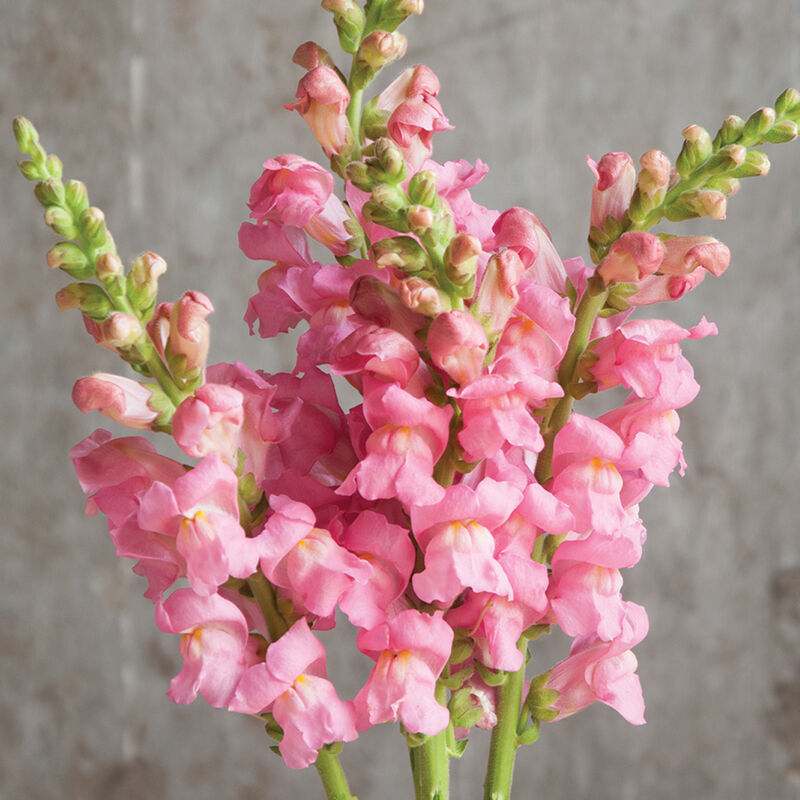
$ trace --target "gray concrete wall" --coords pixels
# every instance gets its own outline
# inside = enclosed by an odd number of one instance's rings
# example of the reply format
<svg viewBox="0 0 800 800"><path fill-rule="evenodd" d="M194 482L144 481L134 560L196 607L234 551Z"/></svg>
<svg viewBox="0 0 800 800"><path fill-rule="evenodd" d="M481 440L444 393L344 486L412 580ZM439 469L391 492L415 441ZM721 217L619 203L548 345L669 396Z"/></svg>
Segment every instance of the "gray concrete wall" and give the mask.
<svg viewBox="0 0 800 800"><path fill-rule="evenodd" d="M51 298L64 279L47 271L42 257L53 241L25 182L17 173L9 121L20 112L37 122L46 146L62 155L68 176L84 178L127 259L148 248L169 261L162 297L200 288L216 303L212 357L277 371L292 362L286 343L249 339L241 315L260 268L237 252L236 234L249 188L263 158L289 151L320 158L303 122L280 107L292 97L301 71L289 62L295 45L312 37L334 47L333 27L315 0L0 0L0 118L8 131L0 140L2 304L2 476L0 796L126 800L140 797L207 800L322 796L314 771L290 772L271 753L258 723L204 706L174 707L163 695L179 664L175 638L157 633L142 582L115 555L101 520L82 517L82 497L67 459L67 449L102 421L74 411L68 398L75 377L117 364L87 340L77 314L60 315ZM771 148L772 173L743 187L724 222L700 226L728 243L734 256L730 271L671 309L684 324L706 315L719 324L720 337L686 346L704 391L682 417L689 473L669 490L655 491L642 509L650 534L643 562L626 577L626 596L648 607L652 633L637 650L649 724L638 730L601 705L545 730L538 744L522 752L515 784L517 798L787 800L800 797L800 565L798 303L800 296L800 143ZM429 0L425 16L408 24L408 64L426 61L442 79L441 102L457 130L437 136L438 158L482 157L493 169L474 196L487 206L528 205L548 225L563 256L584 254L591 182L583 157L621 148L637 156L654 146L676 155L683 126L694 121L713 130L727 112L745 116L800 79L800 1L774 0L767 5L745 0L563 0ZM406 756L397 730L384 725L344 749L343 760L361 800L411 796ZM486 741L477 736L454 773L454 798L478 798ZM330 670L353 692L369 666L341 647L330 654Z"/></svg>

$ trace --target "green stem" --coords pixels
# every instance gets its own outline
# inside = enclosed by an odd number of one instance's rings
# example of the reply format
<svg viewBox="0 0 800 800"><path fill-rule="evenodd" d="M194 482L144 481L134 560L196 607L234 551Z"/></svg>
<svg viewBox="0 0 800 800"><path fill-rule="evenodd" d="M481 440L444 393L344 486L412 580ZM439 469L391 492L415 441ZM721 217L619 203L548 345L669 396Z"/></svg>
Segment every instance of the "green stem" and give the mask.
<svg viewBox="0 0 800 800"><path fill-rule="evenodd" d="M419 787L417 800L447 800L449 796L449 756L447 750L447 743L448 729L446 728L436 736L430 736L418 747L417 764L417 772L415 780ZM436 689L436 700L446 707L446 687L438 685ZM412 755L412 767L414 762Z"/></svg>
<svg viewBox="0 0 800 800"><path fill-rule="evenodd" d="M321 778L328 800L358 800L351 793L345 776L337 756L327 747L322 747L315 762L315 766Z"/></svg>
<svg viewBox="0 0 800 800"><path fill-rule="evenodd" d="M509 673L505 681L499 689L497 705L497 715L498 721L492 731L488 764L485 783L484 800L508 800L510 796L516 750L518 745L517 732L522 695L525 668L524 664L517 672Z"/></svg>
<svg viewBox="0 0 800 800"><path fill-rule="evenodd" d="M608 289L602 286L602 279L597 276L591 279L576 310L576 324L558 372L558 382L564 389L564 395L555 406L544 428L543 435L545 446L537 459L536 477L541 484L552 476L552 464L553 444L556 435L567 422L572 411L573 399L568 390L570 385L575 379L575 374L579 359L586 349L593 325L608 296Z"/></svg>
<svg viewBox="0 0 800 800"><path fill-rule="evenodd" d="M274 642L282 636L288 629L288 624L278 610L273 588L262 572L259 570L246 580L261 611L268 629L270 640Z"/></svg>

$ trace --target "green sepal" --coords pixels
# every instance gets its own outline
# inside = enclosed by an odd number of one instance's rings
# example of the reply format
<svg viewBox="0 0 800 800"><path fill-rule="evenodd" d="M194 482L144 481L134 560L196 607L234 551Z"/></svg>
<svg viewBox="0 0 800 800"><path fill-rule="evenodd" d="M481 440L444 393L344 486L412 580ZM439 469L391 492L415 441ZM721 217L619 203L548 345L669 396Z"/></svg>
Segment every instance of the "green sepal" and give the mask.
<svg viewBox="0 0 800 800"><path fill-rule="evenodd" d="M528 696L527 705L531 708L549 708L557 700L560 695L558 691L552 689L540 688L530 692Z"/></svg>
<svg viewBox="0 0 800 800"><path fill-rule="evenodd" d="M63 165L59 157L54 154L48 154L45 163L45 168L50 177L54 179L60 180L63 174Z"/></svg>
<svg viewBox="0 0 800 800"><path fill-rule="evenodd" d="M566 538L566 534L557 535L547 534L543 544L543 556L545 559L545 563L549 563L551 560L561 542Z"/></svg>
<svg viewBox="0 0 800 800"><path fill-rule="evenodd" d="M144 386L153 392L147 402L148 407L159 415L152 424L153 430L166 431L171 428L171 420L175 411L175 406L159 384L147 383Z"/></svg>
<svg viewBox="0 0 800 800"><path fill-rule="evenodd" d="M550 634L551 626L547 624L535 624L522 631L522 638L526 639L529 643L538 639L541 635Z"/></svg>
<svg viewBox="0 0 800 800"><path fill-rule="evenodd" d="M413 733L409 732L401 725L401 730L407 742L408 747L413 748L421 746L428 738L427 734L419 733Z"/></svg>
<svg viewBox="0 0 800 800"><path fill-rule="evenodd" d="M559 715L559 711L555 709L539 708L530 709L530 714L533 719L539 720L547 722L552 721Z"/></svg>
<svg viewBox="0 0 800 800"><path fill-rule="evenodd" d="M474 673L474 667L470 664L456 672L445 676L443 675L439 677L438 682L443 685L448 689L452 691L458 690Z"/></svg>
<svg viewBox="0 0 800 800"><path fill-rule="evenodd" d="M86 186L82 181L72 179L67 181L64 187L65 191L65 200L67 205L76 217L79 215L89 206L88 193Z"/></svg>
<svg viewBox="0 0 800 800"><path fill-rule="evenodd" d="M376 140L387 135L387 126L391 113L387 110L379 109L377 104L378 100L377 96L369 101L364 107L361 120L361 132L369 139Z"/></svg>
<svg viewBox="0 0 800 800"><path fill-rule="evenodd" d="M508 672L501 670L495 671L487 667L479 661L477 659L474 663L477 671L484 682L489 686L497 687L504 684L508 676Z"/></svg>
<svg viewBox="0 0 800 800"><path fill-rule="evenodd" d="M534 719L532 723L517 734L517 739L518 745L533 744L538 740L540 732L540 719Z"/></svg>
<svg viewBox="0 0 800 800"><path fill-rule="evenodd" d="M763 151L755 149L749 149L745 161L733 171L729 173L729 177L741 178L750 177L763 176L769 171L770 165L769 158Z"/></svg>
<svg viewBox="0 0 800 800"><path fill-rule="evenodd" d="M482 718L484 711L473 699L472 691L467 686L452 693L448 706L451 723L456 727L467 728L471 728Z"/></svg>
<svg viewBox="0 0 800 800"><path fill-rule="evenodd" d="M465 751L469 741L466 737L465 739L453 740L452 742L448 741L446 748L447 755L452 758L461 758Z"/></svg>

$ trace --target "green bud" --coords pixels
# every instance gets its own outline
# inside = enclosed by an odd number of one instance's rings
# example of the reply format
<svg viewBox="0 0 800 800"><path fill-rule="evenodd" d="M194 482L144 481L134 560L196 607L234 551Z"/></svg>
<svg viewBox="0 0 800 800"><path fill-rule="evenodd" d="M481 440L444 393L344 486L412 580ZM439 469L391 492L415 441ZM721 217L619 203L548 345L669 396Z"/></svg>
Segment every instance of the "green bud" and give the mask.
<svg viewBox="0 0 800 800"><path fill-rule="evenodd" d="M78 180L73 179L66 182L65 187L65 193L66 203L75 215L80 215L88 206L88 192L85 184Z"/></svg>
<svg viewBox="0 0 800 800"><path fill-rule="evenodd" d="M379 268L390 267L397 267L409 275L416 274L430 269L430 263L427 253L415 239L407 236L398 236L373 243L370 249L370 256L374 264Z"/></svg>
<svg viewBox="0 0 800 800"><path fill-rule="evenodd" d="M464 286L476 276L478 259L482 251L481 241L475 236L465 233L459 233L451 240L445 252L443 261L447 279L457 286Z"/></svg>
<svg viewBox="0 0 800 800"><path fill-rule="evenodd" d="M734 115L729 115L724 120L713 142L714 149L718 149L727 145L737 143L741 137L745 123L741 117Z"/></svg>
<svg viewBox="0 0 800 800"><path fill-rule="evenodd" d="M120 258L115 252L107 252L98 257L96 263L96 273L98 278L102 281L106 282L122 276L124 272L124 267Z"/></svg>
<svg viewBox="0 0 800 800"><path fill-rule="evenodd" d="M438 206L437 178L434 172L428 170L424 170L416 173L411 179L408 186L408 193L409 197L413 203L430 207L436 209Z"/></svg>
<svg viewBox="0 0 800 800"><path fill-rule="evenodd" d="M705 188L722 192L725 196L730 196L736 193L741 185L738 178L726 176L714 176L705 183Z"/></svg>
<svg viewBox="0 0 800 800"><path fill-rule="evenodd" d="M107 233L104 214L101 209L94 207L90 207L81 212L79 217L79 221L84 235L94 247L100 247L106 243L107 237Z"/></svg>
<svg viewBox="0 0 800 800"><path fill-rule="evenodd" d="M388 0L384 5L380 12L379 21L380 27L385 30L390 31L395 30L406 18L412 14L421 14L424 7L424 0Z"/></svg>
<svg viewBox="0 0 800 800"><path fill-rule="evenodd" d="M795 116L800 110L800 92L796 89L792 88L788 88L775 100L775 111L779 118L790 116Z"/></svg>
<svg viewBox="0 0 800 800"><path fill-rule="evenodd" d="M64 187L61 181L57 179L52 178L36 183L34 189L34 194L41 204L46 207L51 206L63 206L65 201L65 194Z"/></svg>
<svg viewBox="0 0 800 800"><path fill-rule="evenodd" d="M744 126L743 133L743 143L754 144L763 141L765 135L775 123L776 119L776 113L774 109L769 107L765 107L756 111L749 117Z"/></svg>
<svg viewBox="0 0 800 800"><path fill-rule="evenodd" d="M37 130L31 122L23 116L16 116L13 121L13 131L18 148L23 152L30 154L33 145L39 142L39 136Z"/></svg>
<svg viewBox="0 0 800 800"><path fill-rule="evenodd" d="M407 176L406 168L402 153L396 144L390 139L386 137L381 137L375 143L375 150L374 165L379 168L384 177L394 184L403 182Z"/></svg>
<svg viewBox="0 0 800 800"><path fill-rule="evenodd" d="M391 115L388 110L379 109L377 105L377 95L367 103L364 108L361 122L362 130L366 137L370 139L376 140L382 137L386 136L388 119Z"/></svg>
<svg viewBox="0 0 800 800"><path fill-rule="evenodd" d="M59 157L54 154L49 154L46 159L45 166L51 178L60 179L63 173L63 166Z"/></svg>
<svg viewBox="0 0 800 800"><path fill-rule="evenodd" d="M744 163L735 169L729 176L739 178L761 176L765 175L769 172L770 164L768 157L763 151L750 149L747 153Z"/></svg>
<svg viewBox="0 0 800 800"><path fill-rule="evenodd" d="M709 189L687 191L666 208L665 216L671 221L680 221L691 218L708 216L713 219L724 219L726 215L727 200L726 195L717 190Z"/></svg>
<svg viewBox="0 0 800 800"><path fill-rule="evenodd" d="M364 204L362 212L370 221L401 232L407 232L409 229L406 217L405 200L401 193L393 186L386 184L379 184L372 189L372 198Z"/></svg>
<svg viewBox="0 0 800 800"><path fill-rule="evenodd" d="M66 310L76 308L88 317L99 322L104 321L112 311L112 303L102 288L94 284L84 283L72 283L60 290L56 295L56 302L60 310Z"/></svg>
<svg viewBox="0 0 800 800"><path fill-rule="evenodd" d="M685 140L681 151L676 161L676 168L681 176L685 177L707 161L713 150L711 137L705 129L700 126L692 124L686 127L682 132Z"/></svg>
<svg viewBox="0 0 800 800"><path fill-rule="evenodd" d="M766 133L764 138L767 142L776 144L791 141L798 136L798 124L792 120L784 120L777 123Z"/></svg>
<svg viewBox="0 0 800 800"><path fill-rule="evenodd" d="M73 278L84 280L92 276L94 271L92 266L84 252L75 244L71 242L60 242L51 248L46 255L47 264L51 268L61 269Z"/></svg>
<svg viewBox="0 0 800 800"><path fill-rule="evenodd" d="M351 74L350 83L352 87L357 90L363 89L383 67L402 57L406 53L407 43L405 37L398 33L394 33L383 30L374 30L362 40L358 49Z"/></svg>
<svg viewBox="0 0 800 800"><path fill-rule="evenodd" d="M478 700L473 694L469 687L465 687L456 691L452 695L448 704L451 723L456 727L471 728L483 717L484 711Z"/></svg>
<svg viewBox="0 0 800 800"><path fill-rule="evenodd" d="M322 8L333 13L334 17L334 23L337 29L340 45L343 51L349 54L353 54L357 52L365 24L365 15L359 5L352 0L322 0Z"/></svg>
<svg viewBox="0 0 800 800"><path fill-rule="evenodd" d="M51 206L46 209L44 217L45 223L50 227L59 235L68 239L75 239L78 235L78 231L73 220L72 214L65 209L59 206Z"/></svg>
<svg viewBox="0 0 800 800"><path fill-rule="evenodd" d="M347 164L345 170L346 178L355 186L363 191L371 191L374 185L374 181L368 169L367 164L361 161L354 161Z"/></svg>
<svg viewBox="0 0 800 800"><path fill-rule="evenodd" d="M42 173L40 169L33 161L27 160L18 163L18 166L23 176L30 181L37 181L42 179Z"/></svg>
<svg viewBox="0 0 800 800"><path fill-rule="evenodd" d="M474 646L474 642L470 637L456 631L451 651L450 662L454 664L458 664L469 658L472 653Z"/></svg>
<svg viewBox="0 0 800 800"><path fill-rule="evenodd" d="M540 688L530 692L528 696L528 706L531 708L548 708L557 700L560 695L558 691L552 689Z"/></svg>

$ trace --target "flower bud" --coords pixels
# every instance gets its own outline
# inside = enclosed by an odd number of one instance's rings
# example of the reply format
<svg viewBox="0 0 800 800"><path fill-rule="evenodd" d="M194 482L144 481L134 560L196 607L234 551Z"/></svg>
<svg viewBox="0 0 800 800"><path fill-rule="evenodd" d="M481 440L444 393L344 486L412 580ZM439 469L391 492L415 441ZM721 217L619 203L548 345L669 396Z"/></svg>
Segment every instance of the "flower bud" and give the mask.
<svg viewBox="0 0 800 800"><path fill-rule="evenodd" d="M772 127L776 120L776 113L774 109L769 107L763 107L752 114L745 123L743 130L743 144L754 144L758 143L764 139L765 135Z"/></svg>
<svg viewBox="0 0 800 800"><path fill-rule="evenodd" d="M653 202L654 206L659 204L669 185L671 169L669 158L660 150L650 150L642 155L639 161L641 168L638 178L638 187L641 193Z"/></svg>
<svg viewBox="0 0 800 800"><path fill-rule="evenodd" d="M743 119L735 115L729 115L724 119L722 124L714 139L713 144L714 148L718 149L727 145L738 143L742 135L745 123Z"/></svg>
<svg viewBox="0 0 800 800"><path fill-rule="evenodd" d="M60 310L79 309L85 316L97 321L104 321L112 311L111 302L104 290L97 285L85 283L74 283L68 285L57 292L55 297L57 306Z"/></svg>
<svg viewBox="0 0 800 800"><path fill-rule="evenodd" d="M379 268L396 267L408 274L415 274L430 269L430 263L426 252L416 240L407 236L398 236L373 243L370 249L370 256L374 264Z"/></svg>
<svg viewBox="0 0 800 800"><path fill-rule="evenodd" d="M39 136L37 130L31 122L25 117L20 115L14 118L13 123L13 130L16 142L18 147L22 152L29 153L33 144L39 143Z"/></svg>
<svg viewBox="0 0 800 800"><path fill-rule="evenodd" d="M450 713L450 721L457 728L469 729L481 720L484 714L484 708L473 694L473 688L468 685L454 691L448 703L448 709Z"/></svg>
<svg viewBox="0 0 800 800"><path fill-rule="evenodd" d="M327 66L335 70L336 66L328 51L318 45L316 42L308 41L298 46L293 54L292 61L303 68L308 71L313 69L321 65Z"/></svg>
<svg viewBox="0 0 800 800"><path fill-rule="evenodd" d="M147 311L151 309L156 299L158 287L158 279L167 271L167 265L165 260L154 252L147 251L136 258L131 265L131 269L127 277L127 295L129 300L138 311Z"/></svg>
<svg viewBox="0 0 800 800"><path fill-rule="evenodd" d="M405 180L407 174L405 164L402 153L395 143L387 137L381 137L375 143L375 150L374 165L378 167L383 175L388 181L396 184Z"/></svg>
<svg viewBox="0 0 800 800"><path fill-rule="evenodd" d="M67 239L73 239L78 237L78 230L69 211L59 206L51 206L46 209L44 217L45 223L50 227L59 235Z"/></svg>
<svg viewBox="0 0 800 800"><path fill-rule="evenodd" d="M729 174L737 178L759 176L765 175L769 172L770 166L770 162L767 156L764 152L750 148L747 153L744 163Z"/></svg>
<svg viewBox="0 0 800 800"><path fill-rule="evenodd" d="M174 377L185 382L193 381L204 369L209 346L210 327L205 318L215 309L210 301L203 293L196 291L188 291L173 306L170 313L169 348L171 356L170 367Z"/></svg>
<svg viewBox="0 0 800 800"><path fill-rule="evenodd" d="M669 221L680 221L691 218L707 216L713 219L724 219L726 215L727 203L727 198L721 191L710 189L687 191L666 208L665 215Z"/></svg>
<svg viewBox="0 0 800 800"><path fill-rule="evenodd" d="M424 279L413 277L399 283L398 290L401 300L407 308L429 317L435 317L444 312L450 310L451 305L449 298Z"/></svg>
<svg viewBox="0 0 800 800"><path fill-rule="evenodd" d="M343 51L350 54L356 53L365 26L365 16L360 6L352 0L322 0L321 7L334 14L334 23L338 32L340 45Z"/></svg>
<svg viewBox="0 0 800 800"><path fill-rule="evenodd" d="M446 277L454 284L458 286L464 286L476 275L479 257L482 251L481 243L477 236L463 232L456 235L450 242L444 254L444 264Z"/></svg>
<svg viewBox="0 0 800 800"><path fill-rule="evenodd" d="M78 379L73 387L72 398L77 408L84 413L97 409L104 415L131 428L146 430L150 429L159 414L147 405L153 394L154 389L129 378L107 373L97 373L91 376Z"/></svg>
<svg viewBox="0 0 800 800"><path fill-rule="evenodd" d="M51 178L59 180L61 179L63 172L63 165L59 157L54 154L49 154L46 159L45 164L46 169Z"/></svg>
<svg viewBox="0 0 800 800"><path fill-rule="evenodd" d="M84 252L75 244L71 242L59 242L48 251L46 258L49 267L61 269L72 277L81 280L91 277L94 273L92 266Z"/></svg>
<svg viewBox="0 0 800 800"><path fill-rule="evenodd" d="M107 242L107 233L104 214L101 209L94 207L90 207L81 212L79 219L80 224L84 235L94 247L101 247Z"/></svg>
<svg viewBox="0 0 800 800"><path fill-rule="evenodd" d="M119 256L114 252L108 252L99 256L96 263L96 273L98 278L102 281L106 281L121 277L124 273L124 266Z"/></svg>
<svg viewBox="0 0 800 800"><path fill-rule="evenodd" d="M439 314L431 324L427 338L427 346L434 364L449 375L456 383L463 384L475 379L481 374L483 363L489 348L489 343L484 328L470 312L457 310Z"/></svg>
<svg viewBox="0 0 800 800"><path fill-rule="evenodd" d="M86 186L82 181L71 179L65 185L65 195L66 203L75 215L78 215L88 207L88 194Z"/></svg>
<svg viewBox="0 0 800 800"><path fill-rule="evenodd" d="M43 177L40 169L32 160L25 160L17 164L23 176L30 181L38 181Z"/></svg>
<svg viewBox="0 0 800 800"><path fill-rule="evenodd" d="M113 312L101 323L100 328L103 337L100 343L110 348L125 348L133 345L142 338L143 330L138 319L132 315L121 312Z"/></svg>
<svg viewBox="0 0 800 800"><path fill-rule="evenodd" d="M797 123L791 120L784 120L774 125L765 135L765 141L772 143L782 143L791 141L798 136L798 127Z"/></svg>
<svg viewBox="0 0 800 800"><path fill-rule="evenodd" d="M52 178L36 183L34 189L34 194L41 204L46 207L53 206L63 206L65 201L65 194L64 187L61 181L57 179Z"/></svg>
<svg viewBox="0 0 800 800"><path fill-rule="evenodd" d="M636 282L657 271L664 257L664 245L655 235L645 232L627 232L612 244L608 254L596 271L607 285L612 282Z"/></svg>
<svg viewBox="0 0 800 800"><path fill-rule="evenodd" d="M437 178L436 174L429 170L424 170L414 174L409 182L408 189L408 193L409 197L413 203L422 205L436 209L438 205Z"/></svg>
<svg viewBox="0 0 800 800"><path fill-rule="evenodd" d="M382 68L400 58L405 54L407 47L407 42L403 34L381 30L374 30L362 40L357 52L351 75L350 84L357 89L363 89Z"/></svg>
<svg viewBox="0 0 800 800"><path fill-rule="evenodd" d="M379 24L383 30L391 31L395 29L411 14L421 14L424 8L424 4L423 0L387 0L380 11Z"/></svg>
<svg viewBox="0 0 800 800"><path fill-rule="evenodd" d="M370 221L401 232L409 231L406 215L405 202L400 192L393 186L386 184L379 184L373 188L371 199L365 203L362 209L362 214Z"/></svg>
<svg viewBox="0 0 800 800"><path fill-rule="evenodd" d="M363 191L371 192L374 182L366 163L359 161L354 161L347 164L345 171L346 178L355 186Z"/></svg>
<svg viewBox="0 0 800 800"><path fill-rule="evenodd" d="M597 163L587 156L587 164L597 177L592 192L592 201L590 219L590 227L595 227L602 230L608 217L618 221L622 220L629 206L636 183L636 173L631 156L623 152L606 153Z"/></svg>
<svg viewBox="0 0 800 800"><path fill-rule="evenodd" d="M510 317L519 297L517 285L525 269L523 261L514 249L507 248L489 258L475 301L481 314L491 315L491 332L502 331Z"/></svg>
<svg viewBox="0 0 800 800"><path fill-rule="evenodd" d="M434 213L429 207L421 205L408 206L407 213L407 218L409 229L415 232L424 232L431 228L435 222L435 217Z"/></svg>
<svg viewBox="0 0 800 800"><path fill-rule="evenodd" d="M800 92L796 89L792 88L788 88L775 100L775 111L779 117L794 115L800 110Z"/></svg>
<svg viewBox="0 0 800 800"><path fill-rule="evenodd" d="M682 132L685 140L681 151L676 161L676 168L679 174L684 177L692 172L708 160L714 150L711 138L707 131L699 125L692 124L686 127Z"/></svg>

